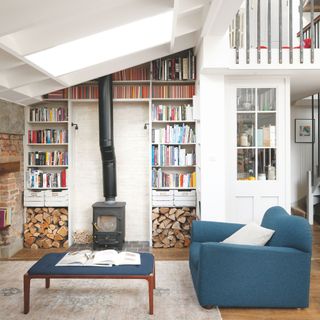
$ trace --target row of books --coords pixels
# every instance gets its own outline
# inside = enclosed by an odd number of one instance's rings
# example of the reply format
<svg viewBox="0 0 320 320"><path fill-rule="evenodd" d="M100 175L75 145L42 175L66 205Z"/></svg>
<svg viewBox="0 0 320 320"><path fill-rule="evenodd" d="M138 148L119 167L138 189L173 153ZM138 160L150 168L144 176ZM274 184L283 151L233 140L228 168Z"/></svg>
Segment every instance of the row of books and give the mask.
<svg viewBox="0 0 320 320"><path fill-rule="evenodd" d="M171 125L173 126L168 125L164 128L154 129L152 129L152 142L155 143L195 143L196 141L196 137L193 129L188 125L182 124L184 125Z"/></svg>
<svg viewBox="0 0 320 320"><path fill-rule="evenodd" d="M43 129L39 130L28 130L28 143L52 144L56 144L67 143L68 141L68 137L67 130L63 129Z"/></svg>
<svg viewBox="0 0 320 320"><path fill-rule="evenodd" d="M154 80L192 80L196 79L196 59L191 48L190 50L175 56L158 59L152 62L152 72Z"/></svg>
<svg viewBox="0 0 320 320"><path fill-rule="evenodd" d="M113 74L112 77L114 81L141 80L149 80L150 73L149 64L146 64L139 66L120 71Z"/></svg>
<svg viewBox="0 0 320 320"><path fill-rule="evenodd" d="M11 208L7 207L1 207L0 210L0 229L6 228L12 224L12 219Z"/></svg>
<svg viewBox="0 0 320 320"><path fill-rule="evenodd" d="M28 155L28 164L31 165L45 165L49 166L60 165L68 165L68 152L62 151L54 151L46 152L40 151L37 151L33 152L29 152Z"/></svg>
<svg viewBox="0 0 320 320"><path fill-rule="evenodd" d="M150 89L149 85L114 85L113 88L113 98L116 99L130 99L145 98L149 98L150 94Z"/></svg>
<svg viewBox="0 0 320 320"><path fill-rule="evenodd" d="M99 97L99 91L98 84L96 83L84 83L86 84L82 84L72 87L70 91L71 97L71 99L98 99Z"/></svg>
<svg viewBox="0 0 320 320"><path fill-rule="evenodd" d="M67 186L67 175L66 170L63 170L59 172L44 172L44 171L32 168L29 168L27 172L27 178L26 176L27 186L29 188L63 188Z"/></svg>
<svg viewBox="0 0 320 320"><path fill-rule="evenodd" d="M163 172L160 167L160 169L155 169L155 167L152 171L152 187L155 188L191 188L196 187L196 174L195 172L191 173L171 173Z"/></svg>
<svg viewBox="0 0 320 320"><path fill-rule="evenodd" d="M276 127L273 125L268 125L270 126L266 126L257 129L257 146L260 147L276 147Z"/></svg>
<svg viewBox="0 0 320 320"><path fill-rule="evenodd" d="M67 121L68 119L67 109L62 107L55 107L49 108L45 106L44 107L40 107L30 108L29 117L29 121L33 122L38 121L44 122L55 121Z"/></svg>
<svg viewBox="0 0 320 320"><path fill-rule="evenodd" d="M64 89L58 90L47 94L42 97L45 99L67 99L68 97L68 89L66 88Z"/></svg>
<svg viewBox="0 0 320 320"><path fill-rule="evenodd" d="M179 105L157 105L153 104L152 107L152 117L153 121L174 121L189 120L193 120L193 107L189 104L183 105L177 106Z"/></svg>
<svg viewBox="0 0 320 320"><path fill-rule="evenodd" d="M195 165L196 161L194 152L188 152L184 149L180 147L160 145L161 146L152 146L152 165L155 166L190 166Z"/></svg>
<svg viewBox="0 0 320 320"><path fill-rule="evenodd" d="M192 83L187 85L153 85L152 90L153 98L171 98L175 99L184 98L192 98L195 93L195 87Z"/></svg>

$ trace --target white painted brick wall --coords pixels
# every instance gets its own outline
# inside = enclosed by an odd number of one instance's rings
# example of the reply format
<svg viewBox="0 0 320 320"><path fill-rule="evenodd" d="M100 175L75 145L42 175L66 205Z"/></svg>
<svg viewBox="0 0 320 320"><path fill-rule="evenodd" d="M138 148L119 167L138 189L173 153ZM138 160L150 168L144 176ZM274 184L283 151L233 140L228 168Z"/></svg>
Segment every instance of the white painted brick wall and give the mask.
<svg viewBox="0 0 320 320"><path fill-rule="evenodd" d="M148 130L144 130L144 123L148 122L148 105L139 103L115 103L114 108L114 135L117 170L117 190L118 194L117 201L126 201L126 241L149 241L149 208L148 171L149 156L148 147ZM92 210L91 205L95 202L104 200L102 186L102 172L99 142L98 107L96 103L74 103L72 108L72 121L79 125L79 131L72 130L73 150L73 155L71 191L72 195L72 231L92 230Z"/></svg>

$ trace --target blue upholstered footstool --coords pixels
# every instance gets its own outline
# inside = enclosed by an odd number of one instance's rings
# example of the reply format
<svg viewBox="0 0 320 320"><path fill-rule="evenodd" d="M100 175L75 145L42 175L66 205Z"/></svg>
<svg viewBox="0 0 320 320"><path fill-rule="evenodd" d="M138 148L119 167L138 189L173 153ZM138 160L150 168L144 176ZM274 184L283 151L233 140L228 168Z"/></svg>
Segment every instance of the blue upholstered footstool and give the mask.
<svg viewBox="0 0 320 320"><path fill-rule="evenodd" d="M141 265L124 265L108 267L80 266L55 266L62 258L66 253L52 253L46 255L33 265L24 276L24 313L27 314L30 308L30 283L31 279L45 279L46 288L50 288L50 279L144 279L148 281L149 301L149 314L153 314L153 291L155 288L155 267L153 254L147 253L141 253Z"/></svg>

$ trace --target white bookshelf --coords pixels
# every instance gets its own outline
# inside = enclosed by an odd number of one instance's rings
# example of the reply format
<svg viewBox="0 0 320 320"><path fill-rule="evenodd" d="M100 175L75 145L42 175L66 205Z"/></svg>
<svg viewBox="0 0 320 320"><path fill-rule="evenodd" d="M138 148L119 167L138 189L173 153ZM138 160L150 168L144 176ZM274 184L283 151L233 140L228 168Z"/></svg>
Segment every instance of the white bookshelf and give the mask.
<svg viewBox="0 0 320 320"><path fill-rule="evenodd" d="M54 173L59 174L64 170L66 170L66 176L69 165L69 139L69 123L68 119L69 113L69 104L68 99L45 99L33 105L27 106L25 113L26 124L25 127L24 159L25 175L25 190L67 190L69 186L49 187L44 188L36 186L30 184L27 177L29 170L40 170L45 173ZM44 159L40 160L40 157L44 157L45 154L49 155L50 152L55 152L56 160L54 161L58 162L57 157L60 151L60 157L67 157L68 163L56 164L47 164ZM49 133L50 139L54 139L54 134L59 134L63 135L62 131L65 136L65 140L60 143L46 143L42 140L49 139L45 134ZM42 137L38 143L39 137L32 137L32 131L42 131ZM60 113L62 109L64 114L58 114L58 109ZM48 113L44 111L48 109ZM38 158L36 161L36 154ZM66 180L68 183L68 176Z"/></svg>

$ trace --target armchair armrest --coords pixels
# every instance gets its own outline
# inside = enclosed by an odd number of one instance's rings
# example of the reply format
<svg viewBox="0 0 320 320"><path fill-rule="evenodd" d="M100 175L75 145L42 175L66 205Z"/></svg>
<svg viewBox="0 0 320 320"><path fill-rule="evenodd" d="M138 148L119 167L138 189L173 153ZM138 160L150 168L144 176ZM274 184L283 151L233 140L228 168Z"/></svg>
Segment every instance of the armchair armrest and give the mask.
<svg viewBox="0 0 320 320"><path fill-rule="evenodd" d="M198 242L218 242L222 241L238 230L245 225L241 224L221 222L201 221L193 221L192 225L191 236L191 241Z"/></svg>

